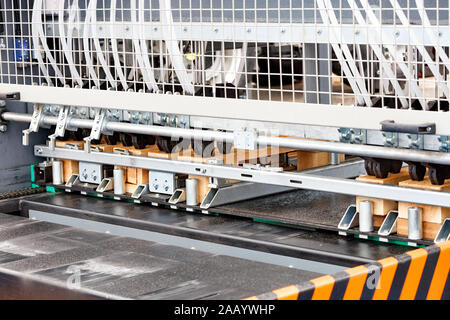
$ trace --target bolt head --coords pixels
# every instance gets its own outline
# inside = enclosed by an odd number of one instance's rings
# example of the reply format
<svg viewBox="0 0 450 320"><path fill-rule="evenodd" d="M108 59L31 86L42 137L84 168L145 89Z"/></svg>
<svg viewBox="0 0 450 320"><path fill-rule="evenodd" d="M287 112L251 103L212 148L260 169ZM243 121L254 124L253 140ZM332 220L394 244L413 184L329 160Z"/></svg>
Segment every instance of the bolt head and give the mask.
<svg viewBox="0 0 450 320"><path fill-rule="evenodd" d="M4 133L5 131L6 133L8 128L7 125L0 125L0 132Z"/></svg>

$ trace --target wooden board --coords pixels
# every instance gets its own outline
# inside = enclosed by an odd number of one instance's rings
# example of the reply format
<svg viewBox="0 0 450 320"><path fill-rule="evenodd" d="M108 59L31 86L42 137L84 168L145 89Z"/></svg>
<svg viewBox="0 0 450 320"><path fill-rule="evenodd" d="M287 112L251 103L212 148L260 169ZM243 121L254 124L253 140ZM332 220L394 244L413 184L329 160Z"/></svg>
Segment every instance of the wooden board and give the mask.
<svg viewBox="0 0 450 320"><path fill-rule="evenodd" d="M373 218L373 226L377 228L381 227L381 226L384 221L385 217L383 216L378 215L374 215Z"/></svg>
<svg viewBox="0 0 450 320"><path fill-rule="evenodd" d="M359 212L359 206L361 201L365 201L367 200L372 201L373 205L373 214L377 216L385 216L392 210L396 210L398 207L398 203L395 201L380 199L365 197L357 196L356 199L356 204L358 212Z"/></svg>
<svg viewBox="0 0 450 320"><path fill-rule="evenodd" d="M380 179L375 177L376 176L361 176L355 179L358 181L362 182L379 184L386 185L399 185L400 182L410 179L408 168L409 167L403 167L400 173L396 174L389 173L388 177L384 179Z"/></svg>
<svg viewBox="0 0 450 320"><path fill-rule="evenodd" d="M317 167L324 166L328 165L330 161L329 157L329 153L325 152L305 151L297 151L297 170L304 170Z"/></svg>
<svg viewBox="0 0 450 320"><path fill-rule="evenodd" d="M444 184L442 185L433 185L427 176L423 181L414 181L409 179L402 182L398 184L403 187L407 187L411 188L428 190L437 191L450 191L450 179L446 180Z"/></svg>
<svg viewBox="0 0 450 320"><path fill-rule="evenodd" d="M117 145L100 144L98 145L93 145L91 146L97 147L104 152L107 152L112 153L115 147L116 148L122 148L121 146Z"/></svg>
<svg viewBox="0 0 450 320"><path fill-rule="evenodd" d="M427 239L435 239L435 238L441 227L441 224L434 223L428 222L423 222L423 237ZM408 236L408 219L399 218L397 221L397 234L401 235Z"/></svg>
<svg viewBox="0 0 450 320"><path fill-rule="evenodd" d="M55 143L55 146L59 148L66 148L64 147L68 144L75 145L79 147L79 149L83 149L84 147L84 141L76 141L72 140L64 141L58 141L58 139Z"/></svg>

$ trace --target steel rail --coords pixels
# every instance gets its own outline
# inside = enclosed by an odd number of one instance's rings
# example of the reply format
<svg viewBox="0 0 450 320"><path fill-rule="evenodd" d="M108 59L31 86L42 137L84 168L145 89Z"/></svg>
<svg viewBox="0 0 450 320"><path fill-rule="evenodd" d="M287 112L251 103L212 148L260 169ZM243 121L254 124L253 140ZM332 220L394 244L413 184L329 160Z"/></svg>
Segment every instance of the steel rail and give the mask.
<svg viewBox="0 0 450 320"><path fill-rule="evenodd" d="M314 151L331 152L366 157L417 162L441 164L444 165L450 165L450 153L419 150L403 149L369 145L349 144L337 142L290 138L267 136L262 135L257 137L257 144L265 146L271 146L296 149L308 151ZM211 141L214 140L233 143L234 139L234 134L229 132L223 132L208 130L188 129L126 123L122 122L114 122L110 121L105 123L103 130L111 132L120 132L171 137ZM18 113L5 112L0 115L6 121L31 122L31 115ZM67 126L74 128L83 128L90 129L93 125L94 120L72 118L68 120ZM43 116L41 120L41 125L57 125L57 117L49 116Z"/></svg>

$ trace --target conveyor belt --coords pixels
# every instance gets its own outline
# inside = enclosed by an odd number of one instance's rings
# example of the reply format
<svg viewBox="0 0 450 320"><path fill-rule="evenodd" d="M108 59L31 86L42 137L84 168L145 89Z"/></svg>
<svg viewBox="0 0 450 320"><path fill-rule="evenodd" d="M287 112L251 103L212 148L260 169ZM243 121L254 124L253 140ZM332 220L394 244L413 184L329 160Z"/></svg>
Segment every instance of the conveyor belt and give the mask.
<svg viewBox="0 0 450 320"><path fill-rule="evenodd" d="M209 299L236 299L259 294L296 282L305 281L332 270L341 270L345 266L353 266L408 251L407 247L377 243L342 237L330 232L295 229L290 227L258 223L249 219L227 216L204 215L149 206L77 195L62 194L43 194L24 198L15 202L22 215L46 214L46 218L71 219L87 229L80 229L42 221L35 221L22 217L0 214L0 270L7 270L38 277L45 283L58 283L63 289L70 274L67 268L81 268L81 286L90 290L85 296L107 296L144 299ZM142 232L150 232L154 241L143 240L114 235L118 227L131 231L130 236L142 238ZM96 224L106 225L111 234L88 231L97 228ZM170 237L183 240L177 245L168 245L166 241L172 241ZM196 250L190 248L192 242L199 246ZM205 252L202 248L202 242L209 246ZM246 250L244 260L240 250Z"/></svg>

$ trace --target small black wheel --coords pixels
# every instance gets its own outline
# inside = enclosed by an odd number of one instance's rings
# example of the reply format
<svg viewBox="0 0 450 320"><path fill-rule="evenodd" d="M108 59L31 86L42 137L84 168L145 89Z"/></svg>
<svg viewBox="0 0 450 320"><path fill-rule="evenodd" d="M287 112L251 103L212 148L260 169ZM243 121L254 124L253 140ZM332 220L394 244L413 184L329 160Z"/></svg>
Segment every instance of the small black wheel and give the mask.
<svg viewBox="0 0 450 320"><path fill-rule="evenodd" d="M82 131L81 129L77 129L76 131L69 131L70 139L72 140L79 141L83 140L83 136Z"/></svg>
<svg viewBox="0 0 450 320"><path fill-rule="evenodd" d="M133 146L132 139L132 138L129 134L125 133L120 133L119 138L120 141L124 147L129 147Z"/></svg>
<svg viewBox="0 0 450 320"><path fill-rule="evenodd" d="M120 138L120 134L115 132L114 131L113 135L104 135L105 141L108 145L115 145L119 142Z"/></svg>
<svg viewBox="0 0 450 320"><path fill-rule="evenodd" d="M409 163L409 173L412 180L417 181L423 181L426 173L426 167L419 163Z"/></svg>
<svg viewBox="0 0 450 320"><path fill-rule="evenodd" d="M192 142L194 153L199 156L204 157L206 158L211 157L214 155L214 141L194 140Z"/></svg>
<svg viewBox="0 0 450 320"><path fill-rule="evenodd" d="M373 171L377 179L384 179L388 177L389 173L390 166L389 166L387 161L377 160L376 159L373 163Z"/></svg>
<svg viewBox="0 0 450 320"><path fill-rule="evenodd" d="M148 144L148 135L134 134L132 136L131 134L132 143L133 147L138 150L140 150L145 149L145 148Z"/></svg>
<svg viewBox="0 0 450 320"><path fill-rule="evenodd" d="M401 170L403 165L403 161L397 160L393 160L392 159L391 164L390 172L396 174L400 173Z"/></svg>
<svg viewBox="0 0 450 320"><path fill-rule="evenodd" d="M446 171L447 171L445 167L441 166L430 166L429 169L428 173L430 180L433 185L443 185L445 182L447 176Z"/></svg>
<svg viewBox="0 0 450 320"><path fill-rule="evenodd" d="M375 174L373 170L373 163L374 163L372 159L365 159L364 162L365 169L368 175L371 176L375 176Z"/></svg>
<svg viewBox="0 0 450 320"><path fill-rule="evenodd" d="M167 137L157 136L156 139L156 144L159 150L168 153L172 153L177 145L178 145L179 141L173 140L172 141L171 137Z"/></svg>

